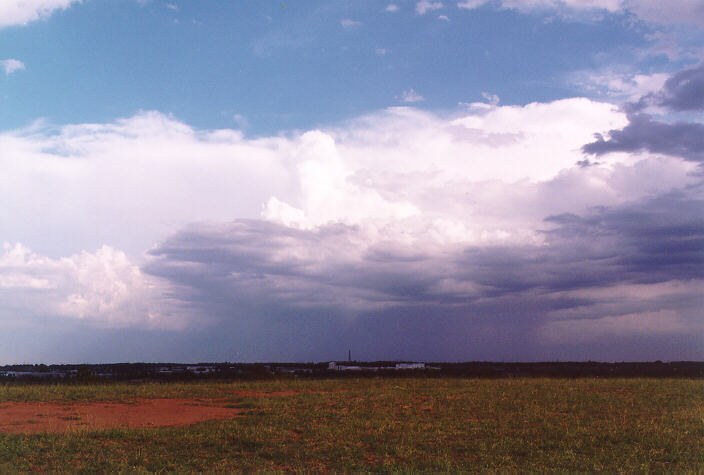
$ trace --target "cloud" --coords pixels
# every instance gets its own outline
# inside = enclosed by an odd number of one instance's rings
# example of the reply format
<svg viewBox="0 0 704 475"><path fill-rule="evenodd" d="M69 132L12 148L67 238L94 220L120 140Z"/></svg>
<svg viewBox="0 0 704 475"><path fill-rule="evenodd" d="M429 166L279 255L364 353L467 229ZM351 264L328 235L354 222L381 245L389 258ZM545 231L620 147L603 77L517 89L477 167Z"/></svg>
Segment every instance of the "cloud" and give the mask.
<svg viewBox="0 0 704 475"><path fill-rule="evenodd" d="M424 97L416 92L412 87L411 89L407 90L402 93L401 100L406 103L414 103L423 101Z"/></svg>
<svg viewBox="0 0 704 475"><path fill-rule="evenodd" d="M349 19L345 19L341 20L341 25L345 28L350 28L354 27L359 26L362 24L361 22Z"/></svg>
<svg viewBox="0 0 704 475"><path fill-rule="evenodd" d="M615 336L619 337L636 335L669 334L680 334L684 335L692 331L692 326L678 316L677 312L670 310L661 310L656 312L646 312L589 319L574 319L554 322L543 330L543 336L549 340L574 343L596 341Z"/></svg>
<svg viewBox="0 0 704 475"><path fill-rule="evenodd" d="M482 92L482 97L486 100L487 100L490 105L495 106L499 104L500 100L499 96L495 94L493 94L486 92Z"/></svg>
<svg viewBox="0 0 704 475"><path fill-rule="evenodd" d="M457 3L458 8L465 9L473 9L478 8L485 4L489 3L490 0L466 0Z"/></svg>
<svg viewBox="0 0 704 475"><path fill-rule="evenodd" d="M684 70L676 73L666 80L661 90L647 94L635 102L627 103L624 108L629 112L629 124L621 129L613 129L608 132L606 137L597 133L597 140L583 146L583 152L599 156L613 152L639 152L646 151L677 156L697 162L704 162L704 125L698 122L661 122L653 119L651 115L641 112L654 106L673 112L690 112L704 110L704 66Z"/></svg>
<svg viewBox="0 0 704 475"><path fill-rule="evenodd" d="M232 117L233 121L236 123L239 128L247 128L249 124L248 120L244 115L235 113Z"/></svg>
<svg viewBox="0 0 704 475"><path fill-rule="evenodd" d="M514 9L524 12L529 12L541 9L561 9L588 10L601 9L614 12L619 11L622 7L622 0L524 0L499 0L498 3L501 8ZM473 9L478 8L485 4L496 3L491 0L467 0L458 2L457 7L464 9Z"/></svg>
<svg viewBox="0 0 704 475"><path fill-rule="evenodd" d="M431 225L421 232L410 227L412 240L404 242L396 228L376 229L377 237L365 226L329 224L306 230L260 220L238 221L230 223L193 225L171 237L150 252L159 258L147 266L148 271L183 283L189 274L195 283L205 278L222 279L218 284L238 293L258 293L299 306L349 307L350 312L397 306L431 304L443 308L522 295L545 300L569 292L584 292L578 306L582 308L590 298L586 289L607 289L614 285L649 285L653 283L700 280L704 277L704 218L700 210L704 202L695 197L674 193L589 212L583 215L566 214L549 217L543 226L554 224L540 244L512 244L459 242L438 248ZM675 215L669 212L675 205L680 212Z"/></svg>
<svg viewBox="0 0 704 475"><path fill-rule="evenodd" d="M294 143L277 137L247 141L238 130L219 130L199 132L172 118L155 112L143 112L132 117L105 124L83 124L63 126L57 129L40 124L25 130L0 133L0 167L3 171L0 199L5 203L4 240L21 242L44 253L66 255L106 244L136 256L164 235L185 223L202 219L228 219L232 217L259 217L262 204L271 196L271 187L281 189L280 196L289 199L292 192L285 160L295 148Z"/></svg>
<svg viewBox="0 0 704 475"><path fill-rule="evenodd" d="M65 9L75 3L80 3L81 0L3 0L0 4L0 28L15 25L22 25L34 21L47 18L53 14L56 10Z"/></svg>
<svg viewBox="0 0 704 475"><path fill-rule="evenodd" d="M704 215L701 211L704 204L698 191L689 192L685 191L670 192L609 208L603 208L581 216L566 214L549 217L547 221L559 224L558 228L550 232L551 236L567 242L573 239L590 241L599 245L594 248L597 255L608 255L610 246L622 250L622 254L613 254L607 265L620 270L612 277L600 276L600 282L608 282L628 276L627 280L639 283L663 282L671 280L682 280L699 279L703 278L704 248ZM584 254L588 258L590 252L587 247Z"/></svg>
<svg viewBox="0 0 704 475"><path fill-rule="evenodd" d="M658 24L691 24L699 26L704 25L704 6L700 3L687 0L676 0L665 4L656 0L466 0L456 3L459 8L472 10L487 4L496 5L500 8L517 10L526 13L554 10L571 17L573 13L606 11L612 13L630 13L645 21Z"/></svg>
<svg viewBox="0 0 704 475"><path fill-rule="evenodd" d="M263 221L239 221L214 225L194 225L174 235L150 252L156 257L145 271L179 285L179 296L189 302L198 302L203 314L223 314L220 309L240 309L257 314L273 312L323 313L331 326L341 326L363 334L365 343L355 339L350 344L372 346L375 355L381 355L393 333L391 328L375 325L374 332L363 331L357 326L370 324L363 315L381 315L388 322L418 325L410 316L420 310L426 323L410 335L426 356L438 339L446 342L441 358L461 358L468 353L461 347L446 346L454 334L472 329L484 333L503 332L508 322L522 338L505 331L504 337L521 347L524 355L538 351L530 344L577 345L605 339L640 339L675 334L704 335L699 316L704 286L704 221L701 211L703 200L685 195L671 194L577 215L556 216L547 221L558 225L548 232L542 245L460 245L437 248L415 236L413 243L390 238L374 239L363 228L332 224L309 230L299 230ZM230 310L229 317L243 325L243 314ZM260 310L258 302L266 302L267 311ZM466 335L474 343L483 337ZM674 217L670 209L684 210Z"/></svg>
<svg viewBox="0 0 704 475"><path fill-rule="evenodd" d="M530 183L560 178L566 183L574 179L570 171L583 157L580 147L591 139L594 131L614 129L627 125L626 116L609 104L576 98L544 104L490 107L479 102L447 118L401 106L358 118L335 129L285 136L247 139L237 130L197 131L170 116L147 111L112 123L71 125L57 128L39 124L24 130L0 133L0 168L0 201L9 205L4 208L3 240L22 243L47 255L70 255L106 244L134 256L180 227L193 221L217 221L265 216L308 228L331 220L354 224L366 217L390 218L411 216L430 205L430 219L466 216L460 223L446 225L447 235L469 233L475 237L505 233L520 235L518 223L492 224L506 207L487 201L508 183L509 197L524 189L527 196L515 199L527 204L512 216L533 222L537 213L530 209L528 196L533 194ZM591 188L572 198L572 211L588 204L603 204L651 186L681 184L688 169L676 161L653 167L662 178L623 190L607 181L613 167L629 164L629 157L615 157L607 164L589 169ZM550 204L549 213L566 211L556 203ZM455 194L473 196L471 201L457 201ZM417 180L426 185L416 189Z"/></svg>
<svg viewBox="0 0 704 475"><path fill-rule="evenodd" d="M682 157L693 161L704 162L704 125L699 123L676 122L671 124L655 121L647 114L636 114L629 117L630 123L625 128L610 130L606 139L601 135L597 135L597 140L583 146L583 152L599 156L613 152L640 152L645 151Z"/></svg>
<svg viewBox="0 0 704 475"><path fill-rule="evenodd" d="M467 358L475 354L509 358L513 349L524 358L540 358L564 346L565 355L592 354L601 341L621 342L601 358L618 358L639 351L658 339L704 334L698 316L704 279L702 188L691 164L676 158L644 157L615 164L578 167L579 144L593 126L574 123L590 115L599 121L618 120L620 113L606 104L573 100L523 107L479 107L474 113L448 121L429 114L403 108L359 119L337 130L309 132L301 136L297 156L301 206L273 197L261 219L191 224L154 247L143 272L176 286L175 294L198 315L216 315L222 325L248 329L261 319L272 329L297 321L303 334L314 331L306 315L331 339L341 338L375 358L387 355L395 334L418 353L444 359ZM489 163L502 156L516 160L490 172L468 158L476 154ZM542 171L536 168L549 148L554 156L572 156ZM691 343L671 354L700 354ZM524 162L518 181L504 174ZM505 344L487 348L487 334ZM553 134L550 146L535 138ZM571 137L570 143L558 145L557 136ZM458 161L454 164L452 144L456 139ZM572 126L583 131L579 134L568 132Z"/></svg>
<svg viewBox="0 0 704 475"><path fill-rule="evenodd" d="M0 264L1 323L25 316L48 327L66 321L97 326L145 328L185 328L222 339L222 348L245 348L242 359L269 354L313 358L310 348L333 350L348 340L372 357L397 357L407 350L421 358L548 358L558 347L568 355L593 354L596 342L579 338L579 324L554 327L555 323L606 317L609 338L639 338L653 355L652 338L670 338L674 330L621 330L640 315L651 324L657 314L672 319L669 329L686 328L691 336L700 334L694 318L701 275L701 182L696 163L671 156L617 154L602 163L584 163L581 148L596 131L625 128L627 115L610 104L577 98L520 106L474 103L445 116L406 107L389 108L328 128L272 137L247 138L235 130L196 130L170 116L148 111L106 124L79 124L55 128L43 123L0 135L0 199L3 203L3 239L25 245L8 247ZM691 344L671 354L699 354ZM633 297L621 298L612 289L627 289Z"/></svg>
<svg viewBox="0 0 704 475"><path fill-rule="evenodd" d="M417 15L423 15L430 11L440 10L444 6L442 2L438 1L435 2L427 0L422 0L416 3L415 10Z"/></svg>
<svg viewBox="0 0 704 475"><path fill-rule="evenodd" d="M0 259L0 300L4 309L0 314L0 320L15 319L18 312L30 319L61 318L70 320L75 319L107 327L143 326L149 328L179 328L183 326L183 320L167 311L167 299L161 299L159 283L152 278L143 274L137 266L130 262L124 253L105 245L93 253L83 252L71 256L54 259L40 255L20 244L11 245L5 242Z"/></svg>
<svg viewBox="0 0 704 475"><path fill-rule="evenodd" d="M442 242L535 242L541 238L536 232L546 215L586 210L590 206L605 205L691 183L689 175L696 166L678 159L620 156L596 167L582 168L576 164L584 158L580 148L604 124L626 124L625 115L609 105L581 99L572 99L545 104L533 104L523 107L476 104L473 112L448 120L409 108L398 108L360 118L338 129L304 133L296 142L296 152L290 156L297 163L291 179L299 193L293 201L273 192L264 210L264 217L303 230L334 222L354 225L401 220L405 223L399 228L433 234ZM565 200L552 200L551 195L564 196ZM459 196L472 198L457 201Z"/></svg>
<svg viewBox="0 0 704 475"><path fill-rule="evenodd" d="M666 4L652 0L624 0L621 4L623 8L635 14L640 18L649 22L663 24L688 24L700 26L704 26L704 4L687 0L672 0Z"/></svg>
<svg viewBox="0 0 704 475"><path fill-rule="evenodd" d="M395 4L392 3L388 5L387 6L385 9L386 12L395 12L399 10L399 7Z"/></svg>
<svg viewBox="0 0 704 475"><path fill-rule="evenodd" d="M630 110L642 110L649 106L659 106L676 112L699 111L704 111L704 64L695 68L687 69L677 72L665 81L662 88L657 92L652 92L644 96L636 103L628 105Z"/></svg>
<svg viewBox="0 0 704 475"><path fill-rule="evenodd" d="M21 61L14 59L7 59L5 60L0 60L0 65L4 70L6 77L16 71L25 69L25 65Z"/></svg>
<svg viewBox="0 0 704 475"><path fill-rule="evenodd" d="M610 101L627 102L638 101L642 96L661 90L670 74L665 73L644 74L612 71L599 71L587 70L571 73L567 79L569 83L590 94L608 98Z"/></svg>

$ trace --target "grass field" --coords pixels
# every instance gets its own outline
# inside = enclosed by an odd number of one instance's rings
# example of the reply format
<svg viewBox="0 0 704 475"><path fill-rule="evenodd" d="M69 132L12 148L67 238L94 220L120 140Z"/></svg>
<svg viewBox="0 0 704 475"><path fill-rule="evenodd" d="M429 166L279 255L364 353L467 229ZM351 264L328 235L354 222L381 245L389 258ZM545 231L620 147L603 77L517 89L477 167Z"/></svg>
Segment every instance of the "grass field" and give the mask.
<svg viewBox="0 0 704 475"><path fill-rule="evenodd" d="M0 434L0 471L205 471L301 470L384 471L400 470L467 471L525 470L538 471L704 471L704 381L684 379L400 379L287 380L238 383L113 384L0 386L0 404L12 401L129 401L141 398L183 398L216 399L243 409L237 418L202 422L191 426L138 429L75 430L60 434ZM241 391L273 392L290 391L294 394L271 397L241 395Z"/></svg>

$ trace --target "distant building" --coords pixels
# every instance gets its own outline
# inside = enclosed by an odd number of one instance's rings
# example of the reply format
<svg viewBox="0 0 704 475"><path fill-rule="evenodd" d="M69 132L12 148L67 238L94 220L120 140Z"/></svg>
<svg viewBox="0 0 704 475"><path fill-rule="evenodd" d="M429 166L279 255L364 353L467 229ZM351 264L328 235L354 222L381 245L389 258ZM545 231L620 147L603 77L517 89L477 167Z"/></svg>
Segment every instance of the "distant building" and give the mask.
<svg viewBox="0 0 704 475"><path fill-rule="evenodd" d="M416 369L424 369L426 368L425 363L419 362L421 363L397 363L395 367L395 369L399 370Z"/></svg>
<svg viewBox="0 0 704 475"><path fill-rule="evenodd" d="M342 364L335 361L331 361L328 366L328 370L339 371L375 371L400 370L431 369L422 362L408 363L398 363L394 366L385 367L373 366L365 366Z"/></svg>
<svg viewBox="0 0 704 475"><path fill-rule="evenodd" d="M345 365L339 364L336 362L330 362L328 368L329 370L344 371L360 371L363 369L368 369L366 368L362 368L361 366L353 365Z"/></svg>
<svg viewBox="0 0 704 475"><path fill-rule="evenodd" d="M190 366L187 366L185 371L197 374L204 374L211 373L216 371L216 367L214 366L198 365L194 365Z"/></svg>

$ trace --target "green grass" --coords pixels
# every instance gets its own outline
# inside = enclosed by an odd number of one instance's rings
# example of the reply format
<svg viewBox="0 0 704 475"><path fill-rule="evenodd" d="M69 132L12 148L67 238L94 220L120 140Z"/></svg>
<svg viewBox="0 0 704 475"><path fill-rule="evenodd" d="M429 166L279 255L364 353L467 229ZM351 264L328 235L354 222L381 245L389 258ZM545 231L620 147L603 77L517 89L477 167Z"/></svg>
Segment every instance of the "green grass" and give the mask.
<svg viewBox="0 0 704 475"><path fill-rule="evenodd" d="M293 380L231 383L118 384L74 386L0 386L0 401L125 401L144 397L224 398L226 404L246 408L242 418L205 422L187 427L23 435L0 434L0 471L128 471L132 472L187 471L324 471L520 471L704 471L704 380L671 379L400 379L391 379ZM300 392L292 396L265 398L236 396L235 390L273 391L292 390Z"/></svg>

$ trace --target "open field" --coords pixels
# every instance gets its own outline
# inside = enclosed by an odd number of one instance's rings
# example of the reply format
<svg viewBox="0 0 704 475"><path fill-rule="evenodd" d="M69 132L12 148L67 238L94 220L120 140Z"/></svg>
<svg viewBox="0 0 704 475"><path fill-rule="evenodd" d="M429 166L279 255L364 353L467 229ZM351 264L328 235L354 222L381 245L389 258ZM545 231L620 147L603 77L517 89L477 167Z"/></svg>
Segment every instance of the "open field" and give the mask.
<svg viewBox="0 0 704 475"><path fill-rule="evenodd" d="M284 380L238 383L203 382L158 384L26 385L0 385L0 415L3 408L24 407L25 420L15 420L15 430L0 433L0 470L164 471L213 470L499 470L704 471L704 379L540 379L366 378L328 380ZM227 411L191 425L139 428L129 424L128 416L116 416L117 424L101 428L87 408L137 407L141 404L159 405L165 398L188 407ZM51 416L50 409L67 411L65 427L52 426L55 432L36 431L30 427Z"/></svg>

